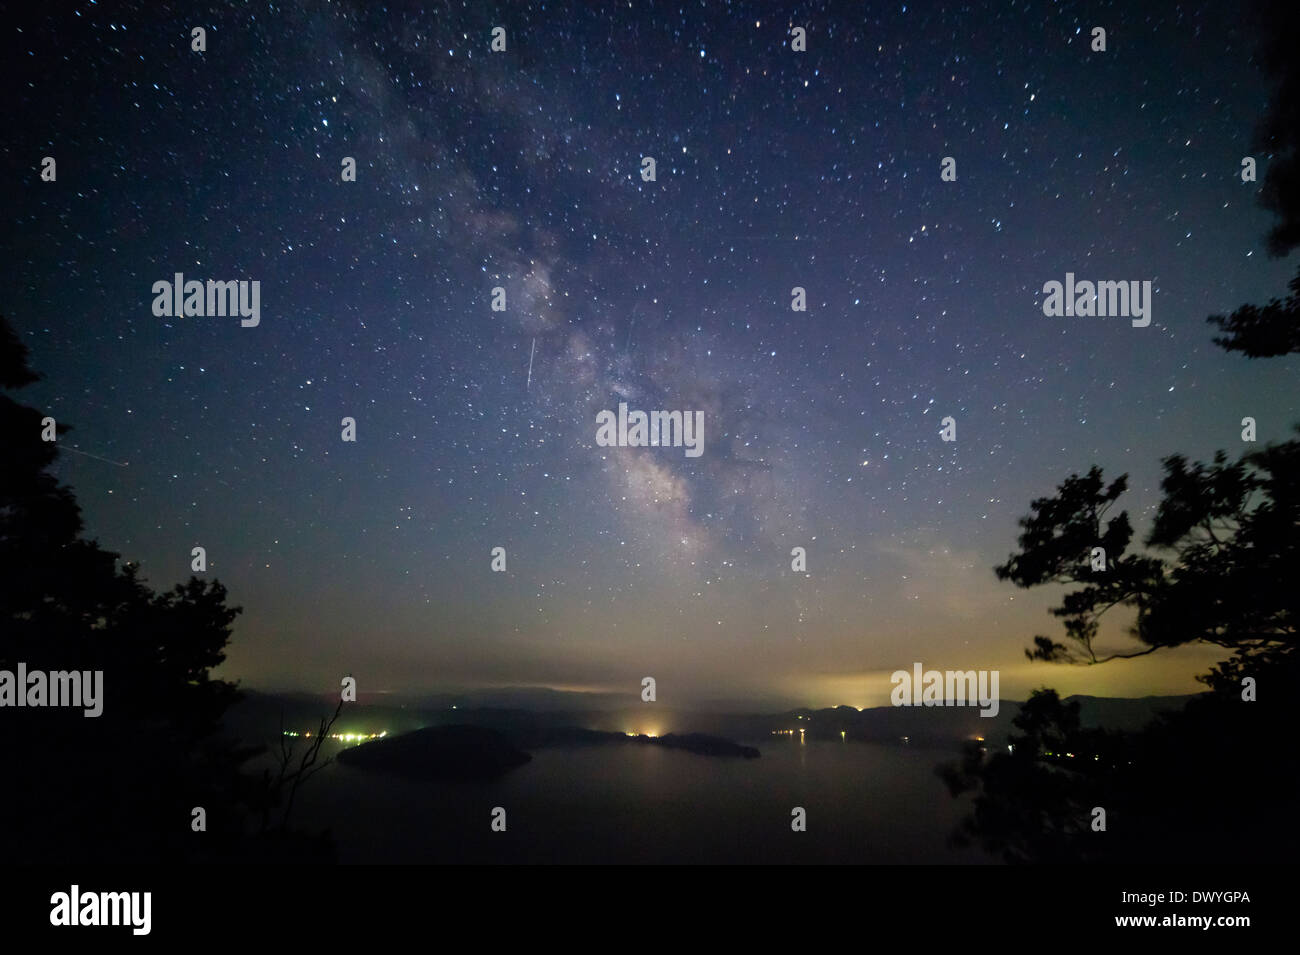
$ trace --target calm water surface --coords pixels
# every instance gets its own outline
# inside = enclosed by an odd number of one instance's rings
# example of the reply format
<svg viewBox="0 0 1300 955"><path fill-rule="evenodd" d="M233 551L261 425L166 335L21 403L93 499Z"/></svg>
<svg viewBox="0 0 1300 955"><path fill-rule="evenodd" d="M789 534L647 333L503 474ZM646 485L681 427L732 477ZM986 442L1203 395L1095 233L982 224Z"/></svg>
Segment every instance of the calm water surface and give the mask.
<svg viewBox="0 0 1300 955"><path fill-rule="evenodd" d="M975 849L949 849L945 839L968 804L950 797L934 766L955 756L944 751L861 743L783 741L759 741L762 757L754 760L706 757L649 746L602 746L537 749L531 762L492 783L415 783L335 763L310 780L300 797L295 826L332 829L342 862L377 863L551 862L558 863L768 863L803 862L905 864L989 862L989 857ZM791 832L791 809L799 805L807 811L807 832ZM507 832L490 831L491 810L499 805L507 811Z"/></svg>

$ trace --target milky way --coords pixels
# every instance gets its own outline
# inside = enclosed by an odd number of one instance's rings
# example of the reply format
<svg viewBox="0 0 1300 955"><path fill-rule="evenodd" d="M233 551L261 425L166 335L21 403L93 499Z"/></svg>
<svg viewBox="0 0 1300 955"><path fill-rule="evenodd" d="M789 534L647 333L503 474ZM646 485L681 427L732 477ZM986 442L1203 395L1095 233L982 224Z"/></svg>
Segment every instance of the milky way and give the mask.
<svg viewBox="0 0 1300 955"><path fill-rule="evenodd" d="M1206 12L1175 4L798 4L709 2L684 4L256 4L180 16L151 4L61 4L6 30L11 122L2 148L9 191L1 305L46 377L25 399L72 427L58 469L84 508L88 531L163 588L186 578L195 544L242 608L223 673L255 686L329 690L351 672L365 691L536 684L637 694L643 675L656 676L661 700L775 697L815 705L884 703L888 672L913 665L1003 670L1002 693L1015 698L1041 683L1092 693L1188 692L1208 657L1193 649L1100 673L1026 665L1022 647L1057 625L1044 611L1057 595L1019 592L993 578L1031 501L1092 464L1133 477L1128 506L1141 533L1157 500L1161 457L1240 449L1240 418L1257 417L1261 442L1285 437L1298 412L1294 361L1250 362L1216 349L1205 316L1281 294L1293 266L1265 255L1266 216L1239 171L1268 92L1250 58L1255 40L1233 6ZM155 317L150 286L179 272L188 278L260 281L260 324L249 329L232 317ZM705 450L597 446L596 415L619 406L703 411ZM1066 276L1152 282L1152 320L1043 315L1043 285ZM1088 49L1093 26L1108 29L1108 51ZM807 28L807 53L791 51L791 27ZM490 571L491 548L506 548L507 572ZM58 180L41 182L39 162L56 157ZM807 549L807 573L791 570L793 547ZM957 181L941 181L940 161L955 158ZM490 51L493 27L506 29L506 51ZM807 289L807 311L791 310L794 287ZM351 416L358 440L340 441L341 419ZM191 28L206 29L206 50L191 50ZM356 182L340 177L344 157L356 159ZM956 421L957 441L940 440L945 417Z"/></svg>

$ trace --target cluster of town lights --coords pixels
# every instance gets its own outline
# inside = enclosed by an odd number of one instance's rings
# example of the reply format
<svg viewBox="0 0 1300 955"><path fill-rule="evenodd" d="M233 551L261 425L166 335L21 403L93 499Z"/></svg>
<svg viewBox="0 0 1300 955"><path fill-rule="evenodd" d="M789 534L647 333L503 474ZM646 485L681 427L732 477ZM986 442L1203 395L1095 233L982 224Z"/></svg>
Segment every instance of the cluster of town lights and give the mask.
<svg viewBox="0 0 1300 955"><path fill-rule="evenodd" d="M329 734L328 738L344 742L362 742L370 740L384 738L387 734L386 730L378 733L373 733L367 734L363 733ZM313 734L309 732L303 733L299 733L295 731L284 731L284 736L310 738Z"/></svg>

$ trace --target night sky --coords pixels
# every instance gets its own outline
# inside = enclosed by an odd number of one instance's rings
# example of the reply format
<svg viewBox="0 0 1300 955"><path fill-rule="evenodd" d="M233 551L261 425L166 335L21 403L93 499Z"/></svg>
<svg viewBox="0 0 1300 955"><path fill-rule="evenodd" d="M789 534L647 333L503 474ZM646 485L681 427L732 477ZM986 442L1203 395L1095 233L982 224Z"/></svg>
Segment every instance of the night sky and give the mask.
<svg viewBox="0 0 1300 955"><path fill-rule="evenodd" d="M1282 294L1294 264L1266 256L1268 217L1239 173L1269 92L1250 58L1256 41L1238 4L1082 3L453 3L412 6L356 2L209 5L57 3L7 20L1 304L46 380L16 396L71 426L57 470L83 507L89 537L135 561L158 589L188 579L195 544L243 611L220 674L250 687L331 691L350 672L362 693L534 685L639 695L641 677L655 676L661 704L719 700L882 706L895 668L1000 669L1002 696L1018 700L1038 685L1108 696L1193 692L1214 651L1190 649L1087 669L1027 663L1022 652L1035 633L1062 636L1046 609L1060 593L1021 591L994 578L1032 501L1093 464L1132 477L1126 504L1141 536L1159 499L1160 458L1242 452L1241 417L1257 418L1260 442L1285 438L1300 412L1293 359L1249 360L1216 348L1205 316ZM596 412L629 408L704 411L704 452L596 446ZM260 280L260 325L244 329L237 317L155 317L151 286L180 272L189 280ZM1043 283L1084 279L1152 280L1153 319L1044 317ZM791 26L807 28L807 53L791 52ZM807 548L808 574L791 571L793 546ZM1107 29L1107 52L1089 50L1091 27ZM507 52L489 52L493 26L506 28ZM807 288L807 312L791 310L791 287ZM957 182L940 181L942 157L956 158ZM657 159L657 182L642 182L641 157ZM340 440L344 416L357 419L357 442ZM45 155L57 159L57 181L39 179ZM190 50L194 26L206 28L207 52ZM944 416L956 419L957 442L939 439ZM1112 648L1127 647L1119 620L1109 622ZM507 311L491 311L494 286L506 288ZM356 157L356 182L340 180L345 156ZM506 573L489 569L496 546L507 551Z"/></svg>

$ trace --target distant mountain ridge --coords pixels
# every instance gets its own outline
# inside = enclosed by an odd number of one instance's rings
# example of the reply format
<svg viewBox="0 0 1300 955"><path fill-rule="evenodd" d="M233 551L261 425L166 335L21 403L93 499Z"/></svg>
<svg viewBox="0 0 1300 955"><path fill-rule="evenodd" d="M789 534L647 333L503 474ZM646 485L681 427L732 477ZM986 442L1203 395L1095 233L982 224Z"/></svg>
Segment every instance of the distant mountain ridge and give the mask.
<svg viewBox="0 0 1300 955"><path fill-rule="evenodd" d="M990 742L1003 742L1022 703L1002 699L997 717L981 717L977 707L870 707L798 708L775 713L694 711L647 704L601 709L547 707L539 711L523 707L420 707L367 702L347 705L334 732L387 732L390 737L424 727L469 724L499 731L521 748L558 744L564 732L576 729L593 733L649 735L651 725L660 738L696 734L761 745L783 735L806 738L947 746L956 741L983 735ZM301 694L273 694L245 691L246 697L227 714L227 731L244 739L268 741L278 736L281 727L297 732L314 731L320 718L331 713L336 704L327 698ZM1079 702L1081 720L1085 726L1124 730L1140 729L1163 711L1180 709L1196 695L1117 698L1075 695L1067 699ZM561 691L549 691L553 704L566 695Z"/></svg>

